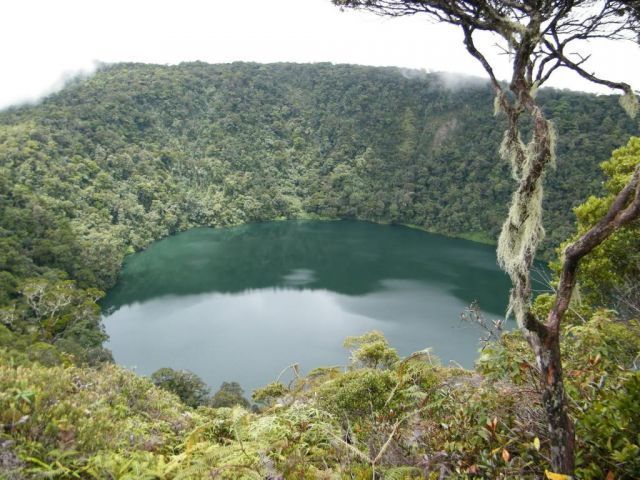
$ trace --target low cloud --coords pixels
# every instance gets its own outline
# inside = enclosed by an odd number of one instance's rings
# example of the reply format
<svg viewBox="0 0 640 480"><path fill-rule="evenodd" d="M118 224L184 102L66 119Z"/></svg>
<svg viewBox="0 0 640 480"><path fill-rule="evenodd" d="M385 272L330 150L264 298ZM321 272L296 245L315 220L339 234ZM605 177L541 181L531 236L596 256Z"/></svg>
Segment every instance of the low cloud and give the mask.
<svg viewBox="0 0 640 480"><path fill-rule="evenodd" d="M482 86L488 83L487 79L480 77L467 75L459 73L436 71L431 71L423 69L416 69L398 68L398 70L406 79L434 79L443 87L452 90L457 90L466 88Z"/></svg>
<svg viewBox="0 0 640 480"><path fill-rule="evenodd" d="M478 87L486 85L490 80L484 78L456 73L444 72L434 72L434 75L444 87L453 90L457 90L472 87Z"/></svg>
<svg viewBox="0 0 640 480"><path fill-rule="evenodd" d="M5 73L4 84L6 81L7 85L0 93L0 110L4 110L12 107L18 107L38 104L46 97L61 90L72 81L87 78L93 74L103 63L94 60L91 64L70 69L63 70L59 72L53 72L48 76L31 76L27 79L22 71L10 72Z"/></svg>

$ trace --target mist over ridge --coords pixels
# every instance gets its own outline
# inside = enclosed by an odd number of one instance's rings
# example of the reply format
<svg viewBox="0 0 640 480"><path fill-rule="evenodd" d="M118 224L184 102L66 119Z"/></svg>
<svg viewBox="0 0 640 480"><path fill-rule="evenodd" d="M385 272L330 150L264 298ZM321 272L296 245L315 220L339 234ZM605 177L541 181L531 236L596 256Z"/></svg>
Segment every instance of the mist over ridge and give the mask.
<svg viewBox="0 0 640 480"><path fill-rule="evenodd" d="M443 86L454 90L480 86L488 83L488 79L483 77L469 74L424 68L420 69L400 66L375 66L363 64L323 62L267 62L235 61L216 63L212 63L200 61L189 61L174 63L133 62L107 62L95 60L89 65L72 68L64 71L37 92L23 95L0 105L0 111L32 106L36 106L47 98L60 92L69 86L87 79L102 70L115 67L119 65L130 65L164 67L177 67L195 64L204 64L214 66L238 64L273 65L326 65L389 69L395 69L407 79L425 79L429 77L439 79ZM599 96L609 96L609 94L587 92L576 89L545 86L543 90L555 90Z"/></svg>

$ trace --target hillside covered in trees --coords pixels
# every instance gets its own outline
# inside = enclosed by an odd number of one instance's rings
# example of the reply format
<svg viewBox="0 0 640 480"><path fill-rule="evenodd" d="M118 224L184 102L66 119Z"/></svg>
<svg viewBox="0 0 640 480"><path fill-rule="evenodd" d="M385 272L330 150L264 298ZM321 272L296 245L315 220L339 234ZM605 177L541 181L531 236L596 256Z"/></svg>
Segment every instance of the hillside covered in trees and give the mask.
<svg viewBox="0 0 640 480"><path fill-rule="evenodd" d="M492 117L493 91L477 79L383 68L329 65L187 64L170 67L135 64L106 65L89 78L75 80L40 104L0 111L0 432L0 466L19 479L26 475L64 478L203 478L371 478L380 467L392 478L420 478L424 475L497 478L541 475L547 456L542 414L534 399L533 362L519 333L509 334L483 354L477 373L445 368L422 356L399 359L385 340L374 335L352 342L352 370L320 369L293 385L271 385L254 396L263 414L236 408L191 407L146 381L109 363L97 302L115 282L124 257L157 239L194 226L222 226L284 218L349 218L414 225L425 230L493 242L502 223L512 188L508 166L495 154L503 131L500 117ZM640 392L635 364L640 347L633 300L639 273L637 225L622 232L588 263L584 308L575 309L566 348L573 413L579 417L580 470L584 478L600 478L614 471L617 478L633 478L638 471L637 412L633 407ZM548 177L545 195L546 257L575 231L572 208L580 205L578 230L592 223L639 154L636 140L602 174L598 165L638 129L623 113L617 98L543 89L538 96L559 132L557 172ZM623 326L609 309L624 301ZM549 308L542 296L536 308Z"/></svg>
<svg viewBox="0 0 640 480"><path fill-rule="evenodd" d="M500 119L491 119L492 91L478 79L370 67L280 64L270 65L246 64L212 65L193 63L173 67L129 64L106 66L88 79L78 79L39 105L0 112L0 178L2 239L19 258L4 259L0 266L14 278L40 274L49 268L64 271L82 286L108 287L113 284L123 255L165 235L197 225L220 226L272 219L315 215L332 218L351 218L416 225L440 233L494 240L503 218L511 190L507 165L497 160L496 149L501 136ZM559 132L558 173L549 177L546 205L549 245L556 245L571 231L571 208L601 188L602 179L597 166L617 146L623 144L636 127L617 106L617 98L546 90L539 93ZM5 274L5 290L11 297L11 279Z"/></svg>

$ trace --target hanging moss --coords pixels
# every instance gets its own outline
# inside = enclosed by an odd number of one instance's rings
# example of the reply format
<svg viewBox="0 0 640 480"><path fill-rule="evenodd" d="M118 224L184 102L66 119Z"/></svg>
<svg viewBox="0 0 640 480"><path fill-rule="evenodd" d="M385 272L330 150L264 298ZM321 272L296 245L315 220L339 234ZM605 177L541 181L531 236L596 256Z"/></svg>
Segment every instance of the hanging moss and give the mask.
<svg viewBox="0 0 640 480"><path fill-rule="evenodd" d="M633 91L629 90L619 98L619 102L621 106L629 116L631 118L635 118L638 112L639 108L639 102L637 97Z"/></svg>
<svg viewBox="0 0 640 480"><path fill-rule="evenodd" d="M497 255L499 266L511 277L514 287L511 292L507 315L514 314L519 326L523 328L525 317L530 305L529 278L531 265L538 246L545 236L542 219L542 209L544 170L547 166L555 167L556 132L553 124L543 118L541 110L537 109L533 113L538 122L544 122L544 128L539 127L525 148L516 125L512 125L505 133L500 150L500 155L511 163L513 177L520 183L513 196L507 217L502 227L498 242ZM541 172L535 169L543 168Z"/></svg>

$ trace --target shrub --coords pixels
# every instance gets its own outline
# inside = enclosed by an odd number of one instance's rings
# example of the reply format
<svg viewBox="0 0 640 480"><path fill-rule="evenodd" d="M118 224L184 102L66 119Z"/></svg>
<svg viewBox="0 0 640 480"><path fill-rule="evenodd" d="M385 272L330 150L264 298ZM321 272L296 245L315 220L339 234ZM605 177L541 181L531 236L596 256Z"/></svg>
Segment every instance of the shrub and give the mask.
<svg viewBox="0 0 640 480"><path fill-rule="evenodd" d="M185 370L176 370L169 368L162 368L151 374L151 380L156 386L173 393L177 395L184 404L193 407L197 407L207 403L209 392L209 388L195 373Z"/></svg>
<svg viewBox="0 0 640 480"><path fill-rule="evenodd" d="M208 405L214 408L240 406L246 408L250 408L250 403L244 396L244 392L240 385L236 382L223 382L220 388L211 398L208 402Z"/></svg>
<svg viewBox="0 0 640 480"><path fill-rule="evenodd" d="M387 368L391 367L399 358L395 349L391 348L382 333L376 330L365 333L360 336L348 337L344 342L344 347L352 349L351 356L352 363L355 365L361 365L370 368L376 368L380 367Z"/></svg>

